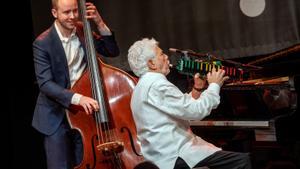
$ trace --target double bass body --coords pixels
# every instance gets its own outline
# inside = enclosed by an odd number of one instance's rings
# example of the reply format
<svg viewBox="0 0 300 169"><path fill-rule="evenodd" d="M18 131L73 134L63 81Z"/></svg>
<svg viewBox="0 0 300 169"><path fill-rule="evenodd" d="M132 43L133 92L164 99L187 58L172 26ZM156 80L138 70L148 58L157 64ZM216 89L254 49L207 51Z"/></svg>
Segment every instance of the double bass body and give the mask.
<svg viewBox="0 0 300 169"><path fill-rule="evenodd" d="M104 103L107 108L108 116L108 121L98 123L94 115L87 115L81 107L73 107L67 114L71 127L79 131L82 137L84 150L83 151L83 159L80 165L74 168L79 169L131 169L144 159L139 153L140 150L137 141L135 126L130 108L130 100L132 91L136 83L135 79L123 71L111 66L104 64L102 61L98 60L99 68L100 68L104 84L103 86L106 98ZM89 75L89 71L86 71L74 86L72 90L87 96L93 97ZM110 138L105 138L108 134Z"/></svg>

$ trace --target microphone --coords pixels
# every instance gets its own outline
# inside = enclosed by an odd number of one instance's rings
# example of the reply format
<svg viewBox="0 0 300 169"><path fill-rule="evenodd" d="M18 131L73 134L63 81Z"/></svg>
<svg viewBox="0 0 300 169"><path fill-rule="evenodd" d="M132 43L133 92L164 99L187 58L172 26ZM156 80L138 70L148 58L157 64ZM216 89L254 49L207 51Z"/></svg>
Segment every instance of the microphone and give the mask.
<svg viewBox="0 0 300 169"><path fill-rule="evenodd" d="M170 53L171 52L183 54L186 56L187 55L196 56L201 57L205 57L206 55L205 54L201 54L185 50L182 50L174 48L169 48Z"/></svg>
<svg viewBox="0 0 300 169"><path fill-rule="evenodd" d="M169 48L170 53L171 52L184 54L188 54L190 52L183 50L181 50L173 48Z"/></svg>

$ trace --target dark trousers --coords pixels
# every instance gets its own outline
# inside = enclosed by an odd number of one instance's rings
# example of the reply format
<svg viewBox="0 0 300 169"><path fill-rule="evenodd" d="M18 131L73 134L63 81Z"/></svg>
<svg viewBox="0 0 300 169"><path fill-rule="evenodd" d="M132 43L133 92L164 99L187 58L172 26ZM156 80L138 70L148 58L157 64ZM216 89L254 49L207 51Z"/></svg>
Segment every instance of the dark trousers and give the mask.
<svg viewBox="0 0 300 169"><path fill-rule="evenodd" d="M224 151L218 151L198 163L194 168L199 167L203 167L205 166L210 168L211 169L251 169L251 161L248 153L243 153ZM176 162L174 169L190 169L190 167L188 166L184 160L179 157Z"/></svg>
<svg viewBox="0 0 300 169"><path fill-rule="evenodd" d="M58 129L54 134L47 136L45 136L44 140L44 144L46 153L47 165L47 169L73 169L75 165L77 165L81 162L83 153L83 149L81 137L78 132L71 130L70 129L68 122L64 119L63 123L62 123Z"/></svg>

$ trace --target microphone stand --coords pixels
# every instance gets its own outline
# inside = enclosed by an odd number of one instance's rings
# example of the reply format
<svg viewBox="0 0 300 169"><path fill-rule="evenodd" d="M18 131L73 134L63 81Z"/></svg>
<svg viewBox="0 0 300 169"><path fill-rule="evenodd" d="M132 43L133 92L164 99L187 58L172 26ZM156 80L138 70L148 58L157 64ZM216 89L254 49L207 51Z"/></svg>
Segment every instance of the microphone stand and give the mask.
<svg viewBox="0 0 300 169"><path fill-rule="evenodd" d="M250 68L258 70L263 68L263 67L251 65L252 64L245 64L238 62L227 59L227 60L219 58L213 55L208 53L207 54L192 52L194 51L188 51L178 50L175 49L174 53L175 52L180 53L185 55L183 56L189 55L197 57L202 58L206 57L211 63L211 60L218 60L224 62L229 63L241 68L242 67L246 68ZM172 49L174 48L169 48Z"/></svg>

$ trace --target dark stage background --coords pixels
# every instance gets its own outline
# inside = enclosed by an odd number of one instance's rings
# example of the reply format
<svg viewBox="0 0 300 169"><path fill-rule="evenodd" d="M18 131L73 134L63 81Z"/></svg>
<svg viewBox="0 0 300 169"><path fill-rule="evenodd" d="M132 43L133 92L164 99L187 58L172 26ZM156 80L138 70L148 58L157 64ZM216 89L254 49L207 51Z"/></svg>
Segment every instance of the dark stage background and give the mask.
<svg viewBox="0 0 300 169"><path fill-rule="evenodd" d="M9 101L8 105L9 109L9 113L8 114L10 118L8 148L4 148L9 151L9 161L3 161L5 165L0 168L27 169L46 169L41 136L31 126L31 121L38 89L35 81L32 50L32 42L34 37L31 10L31 4L30 0L21 0L23 1L12 2L3 6L12 7L14 12L9 12L12 14L4 13L7 19L2 22L5 28L5 34L10 36L6 36L9 40L5 41L7 45L3 50L7 50L5 61L2 62L2 66L6 68L5 74L8 76L4 92L6 97ZM6 118L1 121L6 123ZM3 106L7 106L5 103Z"/></svg>
<svg viewBox="0 0 300 169"><path fill-rule="evenodd" d="M160 42L162 49L166 50L171 47L182 49L190 49L200 53L205 53L209 52L223 58L238 59L246 57L268 54L299 43L300 23L300 0L261 0L251 1L237 0L120 0L94 0L101 14L109 27L114 30L121 50L121 55L116 58L104 60L108 63L125 70L129 70L126 57L129 46L135 41L144 37L153 37ZM9 51L14 54L9 59L16 71L10 71L8 89L10 124L10 134L11 139L9 145L13 149L9 168L19 169L23 168L34 169L41 169L46 168L42 139L41 135L31 127L31 121L38 89L35 81L32 51L31 45L35 37L49 27L53 21L51 14L51 0L21 0L17 6L19 18L23 22L13 22L14 28L9 28L9 32L15 32L13 38L17 39L21 49L15 48Z"/></svg>
<svg viewBox="0 0 300 169"><path fill-rule="evenodd" d="M107 62L113 65L126 70L129 69L126 58L128 48L135 41L144 37L153 37L160 42L162 48L166 53L168 48L190 49L198 52L205 53L209 52L225 58L238 58L247 56L260 55L270 53L291 46L300 42L299 30L300 26L300 0L196 0L149 0L145 1L137 0L92 0L97 6L100 12L107 24L116 34L116 38L121 50L121 54L118 58L106 59ZM50 11L50 1L31 0L34 35L36 36L51 25L53 21Z"/></svg>

